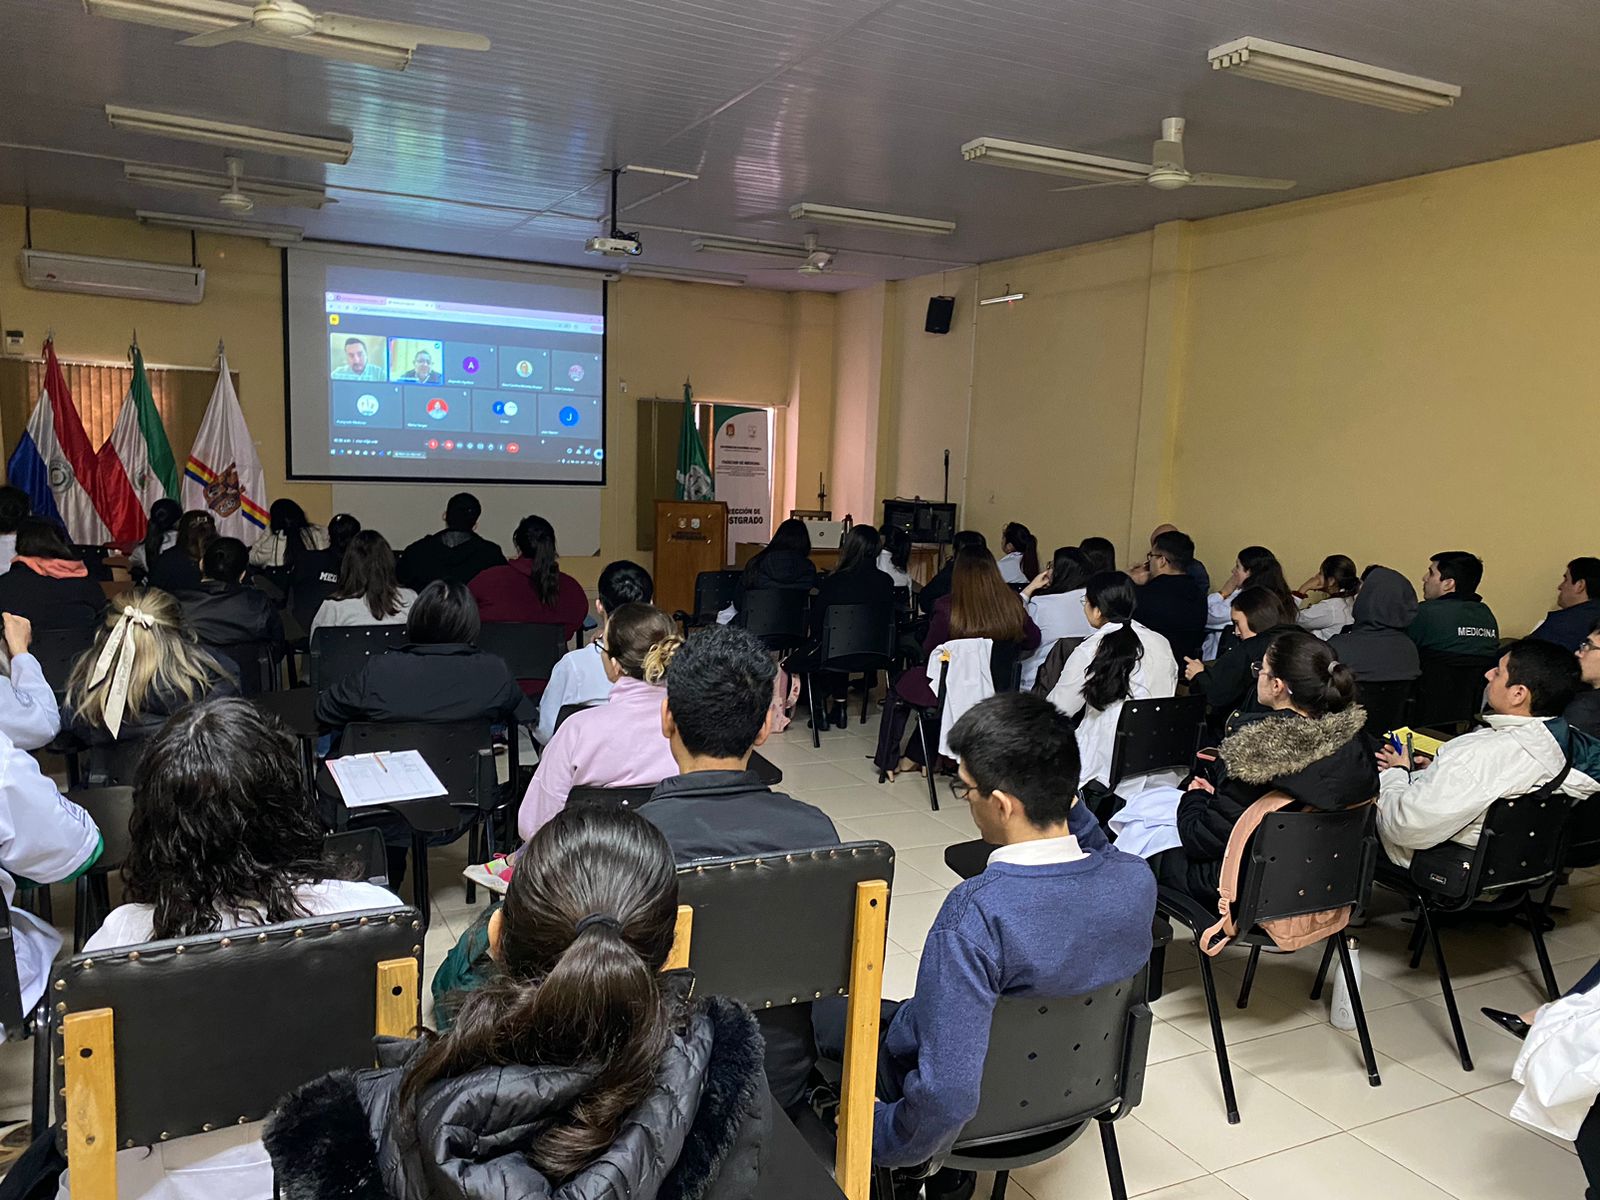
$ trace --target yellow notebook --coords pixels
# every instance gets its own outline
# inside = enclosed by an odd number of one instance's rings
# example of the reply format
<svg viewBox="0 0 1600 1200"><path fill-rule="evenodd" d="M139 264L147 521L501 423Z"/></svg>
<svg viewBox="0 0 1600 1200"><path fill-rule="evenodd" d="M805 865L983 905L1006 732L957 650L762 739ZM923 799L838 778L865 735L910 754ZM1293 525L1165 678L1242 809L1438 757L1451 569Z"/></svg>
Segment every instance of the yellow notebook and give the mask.
<svg viewBox="0 0 1600 1200"><path fill-rule="evenodd" d="M1406 745L1407 738L1410 736L1413 752L1436 756L1443 740L1439 738L1416 732L1406 727L1401 727L1384 736L1397 740L1402 748Z"/></svg>

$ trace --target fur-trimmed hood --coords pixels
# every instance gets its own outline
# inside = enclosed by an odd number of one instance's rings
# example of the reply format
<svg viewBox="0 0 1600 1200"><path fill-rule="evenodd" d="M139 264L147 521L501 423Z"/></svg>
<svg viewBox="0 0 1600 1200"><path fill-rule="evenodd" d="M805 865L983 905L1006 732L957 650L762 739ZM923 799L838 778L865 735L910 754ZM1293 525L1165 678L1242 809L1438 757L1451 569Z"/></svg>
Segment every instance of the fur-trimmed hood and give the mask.
<svg viewBox="0 0 1600 1200"><path fill-rule="evenodd" d="M289 1094L270 1117L264 1138L284 1200L503 1200L507 1198L591 1200L624 1195L640 1200L713 1200L754 1194L768 1116L762 1040L751 1013L736 1002L713 996L697 1004L684 1032L670 1044L654 1089L635 1110L610 1148L577 1175L558 1183L545 1177L525 1154L526 1147L584 1087L579 1071L516 1065L486 1068L434 1084L417 1103L414 1136L401 1136L395 1111L403 1069L332 1073ZM392 1060L400 1046L388 1043L379 1057Z"/></svg>
<svg viewBox="0 0 1600 1200"><path fill-rule="evenodd" d="M1272 713L1246 725L1223 740L1218 750L1230 777L1255 786L1268 785L1286 791L1302 802L1330 810L1372 798L1379 786L1371 741L1363 732L1367 712L1357 704L1340 711L1312 719L1290 712Z"/></svg>

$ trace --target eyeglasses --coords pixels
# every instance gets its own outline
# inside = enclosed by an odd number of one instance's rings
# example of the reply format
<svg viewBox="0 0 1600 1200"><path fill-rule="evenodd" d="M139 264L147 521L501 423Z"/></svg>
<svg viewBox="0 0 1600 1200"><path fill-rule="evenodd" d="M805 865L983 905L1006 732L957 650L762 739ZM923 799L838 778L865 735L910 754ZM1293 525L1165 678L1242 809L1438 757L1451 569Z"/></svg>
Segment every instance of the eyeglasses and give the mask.
<svg viewBox="0 0 1600 1200"><path fill-rule="evenodd" d="M1279 678L1267 669L1264 662L1251 663L1251 675L1270 680Z"/></svg>
<svg viewBox="0 0 1600 1200"><path fill-rule="evenodd" d="M977 788L956 776L949 781L949 789L953 797L959 802L969 802Z"/></svg>
<svg viewBox="0 0 1600 1200"><path fill-rule="evenodd" d="M1589 652L1600 651L1600 645L1596 645L1587 637L1577 648L1576 652L1580 655Z"/></svg>

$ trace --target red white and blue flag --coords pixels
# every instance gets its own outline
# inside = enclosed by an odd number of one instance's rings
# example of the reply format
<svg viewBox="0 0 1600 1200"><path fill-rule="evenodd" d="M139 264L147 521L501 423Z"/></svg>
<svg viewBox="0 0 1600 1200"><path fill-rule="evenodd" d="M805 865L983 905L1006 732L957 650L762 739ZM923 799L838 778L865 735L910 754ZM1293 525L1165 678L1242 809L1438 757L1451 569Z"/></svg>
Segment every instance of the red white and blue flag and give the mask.
<svg viewBox="0 0 1600 1200"><path fill-rule="evenodd" d="M98 545L108 540L108 529L100 514L97 494L102 488L102 472L68 388L51 340L44 344L45 383L20 442L7 463L8 481L28 494L34 514L55 518L63 524L73 542L82 545Z"/></svg>

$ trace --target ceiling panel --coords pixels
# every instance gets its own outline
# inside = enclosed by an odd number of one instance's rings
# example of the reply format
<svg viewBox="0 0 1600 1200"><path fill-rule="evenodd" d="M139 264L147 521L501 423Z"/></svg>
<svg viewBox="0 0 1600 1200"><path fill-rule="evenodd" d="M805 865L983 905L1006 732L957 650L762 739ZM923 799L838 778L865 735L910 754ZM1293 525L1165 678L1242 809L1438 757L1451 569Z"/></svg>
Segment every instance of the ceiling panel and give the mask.
<svg viewBox="0 0 1600 1200"><path fill-rule="evenodd" d="M313 236L593 265L580 246L605 211L605 169L632 161L700 172L687 186L644 175L623 178L624 228L645 227L645 263L743 272L768 285L836 288L1127 233L1167 219L1204 217L1600 136L1600 21L1584 0L828 0L390 0L339 0L340 10L480 31L494 40L487 54L423 48L403 74L259 46L179 47L180 32L88 16L74 0L0 0L0 41L9 51L0 91L0 200L111 214L151 207L221 216L207 196L129 186L120 175L124 159L220 171L220 149L110 129L101 109L108 101L288 129L350 132L358 149L345 167L246 153L246 176L325 184L340 202L319 213L256 209L261 220L302 222ZM1185 116L1191 169L1294 177L1300 186L1286 193L1116 188L1058 194L1071 181L962 162L959 144L985 134L1144 160L1165 116ZM1250 33L1459 83L1465 94L1453 109L1409 117L1211 72L1206 48ZM956 219L957 235L934 239L818 226L822 244L841 251L836 275L805 278L773 260L695 253L692 230L798 242L807 230L786 217L799 199Z"/></svg>

